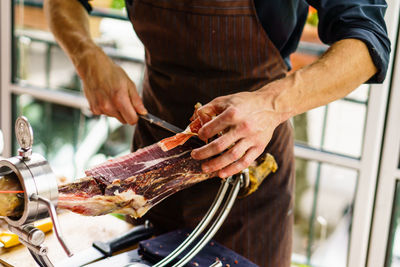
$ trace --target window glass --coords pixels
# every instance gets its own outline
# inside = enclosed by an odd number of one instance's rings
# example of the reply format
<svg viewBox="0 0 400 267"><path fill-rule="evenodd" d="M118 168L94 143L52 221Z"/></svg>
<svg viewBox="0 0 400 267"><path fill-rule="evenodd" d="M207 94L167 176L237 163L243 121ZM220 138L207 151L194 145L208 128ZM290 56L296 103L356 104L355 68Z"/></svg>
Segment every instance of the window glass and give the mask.
<svg viewBox="0 0 400 267"><path fill-rule="evenodd" d="M25 115L28 119L32 126L34 135L34 141L33 152L38 153L44 156L49 160L50 165L57 176L66 178L69 180L84 177L84 170L92 166L103 162L110 157L114 157L123 154L129 153L133 129L131 126L121 125L116 119L96 116L89 116L84 114L81 110L41 101L25 95L23 96L14 97L15 115ZM17 149L17 142L14 147Z"/></svg>
<svg viewBox="0 0 400 267"><path fill-rule="evenodd" d="M128 126L123 126L115 119L90 115L86 108L82 110L62 105L63 100L59 99L58 104L39 100L27 94L13 96L13 120L20 115L26 116L32 125L35 138L33 150L45 156L58 176L64 176L70 179L83 177L85 169L108 158L129 152L134 127ZM13 34L14 38L13 53L13 82L19 86L27 87L34 93L36 89L82 94L82 84L70 60L58 45L48 27L43 9L43 0L35 0L23 1L13 0L14 20ZM128 75L136 84L140 92L144 68L144 51L143 46L133 31L125 13L123 0L92 0L94 7L93 15L89 19L91 35L99 46L118 64L125 70ZM18 146L14 141L14 154Z"/></svg>
<svg viewBox="0 0 400 267"><path fill-rule="evenodd" d="M42 5L43 5L43 0L29 1L14 1L14 17L15 21L14 34L14 53L15 57L13 78L15 82L25 85L35 86L52 90L67 90L80 91L82 90L80 82L71 62L58 46L53 36L49 31ZM98 16L93 16L89 17L91 35L99 46L101 46L111 58L118 63L123 65L127 72L134 82L140 85L144 58L144 51L143 46L133 31L129 21L127 21L126 13L121 11L123 6L121 0L113 0L111 1L94 1L94 13ZM117 19L109 17L117 17Z"/></svg>
<svg viewBox="0 0 400 267"><path fill-rule="evenodd" d="M386 262L385 267L400 267L400 181L397 179L396 186L396 190L394 203L393 208L392 219L389 240L389 244L387 254Z"/></svg>
<svg viewBox="0 0 400 267"><path fill-rule="evenodd" d="M353 200L356 188L358 173L353 170L339 167L325 163L321 164L316 162L297 159L296 164L296 176L295 221L293 250L294 254L293 259L295 263L324 267L333 266L337 267L346 266L350 228L352 220L352 214Z"/></svg>
<svg viewBox="0 0 400 267"><path fill-rule="evenodd" d="M295 140L299 143L318 149L349 156L357 158L361 156L365 124L368 97L369 93L369 85L362 85L343 99L332 103L326 106L317 108L303 114L296 116L292 119L295 131ZM317 60L320 55L326 51L327 47L319 40L317 26L318 20L317 15L315 10L310 9L310 13L308 23L305 27L302 35L300 44L296 52L291 55L292 72L297 70Z"/></svg>

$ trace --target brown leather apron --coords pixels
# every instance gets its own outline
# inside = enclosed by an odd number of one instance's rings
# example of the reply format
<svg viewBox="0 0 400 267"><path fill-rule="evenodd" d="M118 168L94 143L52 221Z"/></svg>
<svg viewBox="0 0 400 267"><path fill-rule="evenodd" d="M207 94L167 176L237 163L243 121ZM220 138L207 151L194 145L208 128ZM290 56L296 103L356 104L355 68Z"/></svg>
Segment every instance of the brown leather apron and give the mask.
<svg viewBox="0 0 400 267"><path fill-rule="evenodd" d="M198 102L205 104L218 96L244 91L256 90L272 80L284 77L286 72L286 66L279 52L268 37L257 18L253 0L126 0L129 16L135 30L146 48L146 72L144 81L143 100L146 107L150 112L182 128L186 127L194 110L194 105ZM287 122L282 124L275 130L274 135L266 150L276 157L279 168L277 172L266 179L258 191L246 198L238 200L216 237L218 241L261 266L290 266L293 217L292 213L294 180L292 128ZM143 219L150 219L161 232L184 227L195 227L207 210L216 194L220 182L217 178L199 184L175 194L156 206L145 215ZM171 134L155 128L140 120L134 138L133 149L149 145Z"/></svg>

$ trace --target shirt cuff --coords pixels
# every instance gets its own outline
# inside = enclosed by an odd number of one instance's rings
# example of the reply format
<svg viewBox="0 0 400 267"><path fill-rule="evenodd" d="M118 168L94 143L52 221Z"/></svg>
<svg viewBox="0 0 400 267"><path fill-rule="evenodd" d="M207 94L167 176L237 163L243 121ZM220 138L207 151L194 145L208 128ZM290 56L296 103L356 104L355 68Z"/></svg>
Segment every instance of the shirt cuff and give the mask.
<svg viewBox="0 0 400 267"><path fill-rule="evenodd" d="M345 39L358 39L364 42L367 46L373 62L377 69L377 71L375 75L369 79L366 83L382 83L385 79L388 67L390 50L390 44L386 44L384 40L379 39L379 37L375 33L365 29L359 28L346 28L346 30L341 32L336 33L333 42Z"/></svg>
<svg viewBox="0 0 400 267"><path fill-rule="evenodd" d="M90 14L93 9L92 8L91 3L90 5L89 0L76 0L80 2L87 11L89 14Z"/></svg>

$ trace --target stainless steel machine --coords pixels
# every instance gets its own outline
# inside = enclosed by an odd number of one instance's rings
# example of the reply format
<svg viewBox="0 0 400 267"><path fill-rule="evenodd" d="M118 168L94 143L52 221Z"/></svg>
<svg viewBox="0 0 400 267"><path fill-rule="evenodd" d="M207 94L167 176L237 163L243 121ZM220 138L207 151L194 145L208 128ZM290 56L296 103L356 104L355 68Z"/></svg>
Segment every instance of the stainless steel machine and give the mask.
<svg viewBox="0 0 400 267"><path fill-rule="evenodd" d="M48 163L44 157L36 153L32 153L33 137L33 132L28 120L24 117L19 117L16 122L15 127L15 134L20 147L18 151L18 156L0 160L0 177L12 173L17 176L24 192L20 197L24 199L23 215L16 217L3 217L9 226L10 231L18 235L21 243L26 246L36 261L41 266L53 266L47 255L48 247L44 244L45 238L45 234L40 230L33 226L33 221L51 216L54 231L60 244L68 256L72 256L71 251L66 244L62 235L56 212L58 197L58 188L56 178Z"/></svg>
<svg viewBox="0 0 400 267"><path fill-rule="evenodd" d="M15 132L17 140L20 146L17 156L5 159L0 159L0 177L12 173L17 176L24 192L20 197L24 199L24 207L22 215L18 217L4 217L11 231L18 235L22 244L26 246L39 266L47 267L54 266L47 255L48 247L44 244L45 240L45 234L40 230L33 226L34 221L50 216L52 220L54 231L61 246L68 256L72 256L72 252L66 244L61 232L56 212L58 197L58 188L56 178L48 163L44 157L36 153L32 153L33 137L32 129L28 121L25 117L19 117L16 122L15 127ZM217 195L212 205L197 226L181 245L180 245L168 256L153 266L157 267L166 266L171 266L171 262L179 255L189 247L192 247L189 252L180 259L174 266L183 266L187 263L205 246L218 230L226 218L232 207L238 194L240 189L249 186L249 179L248 170L237 175L230 177L222 182ZM143 266L143 263L133 263L128 266ZM221 262L216 261L212 266L222 266ZM195 245L194 242L204 232L203 236Z"/></svg>

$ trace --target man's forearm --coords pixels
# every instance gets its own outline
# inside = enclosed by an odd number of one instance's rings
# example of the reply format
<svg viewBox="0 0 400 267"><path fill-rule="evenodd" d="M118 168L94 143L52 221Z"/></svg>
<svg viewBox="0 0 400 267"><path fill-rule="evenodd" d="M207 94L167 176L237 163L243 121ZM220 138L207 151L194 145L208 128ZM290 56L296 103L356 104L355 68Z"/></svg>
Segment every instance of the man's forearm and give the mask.
<svg viewBox="0 0 400 267"><path fill-rule="evenodd" d="M83 6L77 0L45 0L44 7L49 26L59 44L71 59L79 72L79 64L82 63L84 58L86 57L90 58L93 49L98 49L91 37L89 28L88 15Z"/></svg>
<svg viewBox="0 0 400 267"><path fill-rule="evenodd" d="M78 73L82 80L84 92L89 104L91 111L96 115L103 114L117 118L122 123L134 124L138 121L137 113L146 114L146 110L137 91L136 87L122 68L114 63L92 39L90 33L87 13L83 6L76 0L45 0L45 10L49 25L57 41L73 62Z"/></svg>
<svg viewBox="0 0 400 267"><path fill-rule="evenodd" d="M353 39L346 39L333 44L330 48L321 58L314 63L297 71L283 79L273 82L258 91L271 103L274 110L282 114L282 121L316 107L324 105L341 98L348 94L375 74L377 70L372 60L367 47L362 41Z"/></svg>

